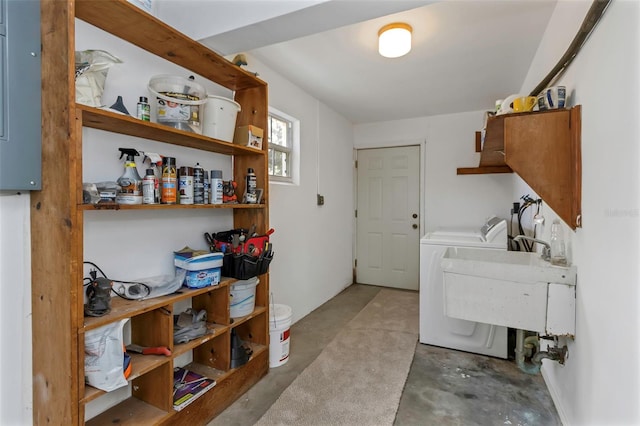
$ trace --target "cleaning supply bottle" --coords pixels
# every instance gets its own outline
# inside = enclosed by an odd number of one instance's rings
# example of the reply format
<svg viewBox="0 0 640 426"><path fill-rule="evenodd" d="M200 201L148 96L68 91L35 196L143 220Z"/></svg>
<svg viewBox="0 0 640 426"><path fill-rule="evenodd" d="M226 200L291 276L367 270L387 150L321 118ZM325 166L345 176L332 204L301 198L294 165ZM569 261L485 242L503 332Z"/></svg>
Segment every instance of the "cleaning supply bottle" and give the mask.
<svg viewBox="0 0 640 426"><path fill-rule="evenodd" d="M156 188L158 184L153 168L146 169L146 174L143 180L142 186L143 194L143 204L156 204L157 202L155 194L156 194Z"/></svg>
<svg viewBox="0 0 640 426"><path fill-rule="evenodd" d="M162 175L162 171L163 159L161 155L157 153L149 152L141 152L143 155L143 163L149 160L149 167L153 170L155 179L154 198L154 204L159 204L161 200L160 186L160 182Z"/></svg>
<svg viewBox="0 0 640 426"><path fill-rule="evenodd" d="M223 187L222 170L211 170L210 179L210 204L223 204Z"/></svg>
<svg viewBox="0 0 640 426"><path fill-rule="evenodd" d="M118 178L117 182L120 187L120 189L116 197L116 202L120 204L142 204L142 179L138 173L135 161L135 156L141 155L134 149L128 148L119 148L120 153L121 151L120 159L126 155L124 171L123 175Z"/></svg>
<svg viewBox="0 0 640 426"><path fill-rule="evenodd" d="M210 188L209 173L206 169L203 174L204 182L204 204L210 204L210 199L209 201L210 195Z"/></svg>
<svg viewBox="0 0 640 426"><path fill-rule="evenodd" d="M551 264L561 266L567 266L567 262L565 245L563 233L560 222L557 218L553 222L551 229L550 246L550 252L551 257L550 260Z"/></svg>
<svg viewBox="0 0 640 426"><path fill-rule="evenodd" d="M257 180L256 175L253 168L248 168L245 184L245 202L251 204L257 203Z"/></svg>
<svg viewBox="0 0 640 426"><path fill-rule="evenodd" d="M205 197L204 193L205 189L205 184L204 169L203 169L198 162L193 169L193 204L205 204Z"/></svg>
<svg viewBox="0 0 640 426"><path fill-rule="evenodd" d="M139 101L137 104L137 118L143 121L150 121L150 105L148 102L148 98L143 96L140 96Z"/></svg>

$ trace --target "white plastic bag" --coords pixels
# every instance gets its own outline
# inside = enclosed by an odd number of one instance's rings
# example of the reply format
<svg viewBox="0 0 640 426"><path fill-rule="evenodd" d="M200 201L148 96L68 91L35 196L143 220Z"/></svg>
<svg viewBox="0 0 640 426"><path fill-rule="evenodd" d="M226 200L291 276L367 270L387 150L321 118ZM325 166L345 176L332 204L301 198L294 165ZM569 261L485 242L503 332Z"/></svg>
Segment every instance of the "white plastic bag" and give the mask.
<svg viewBox="0 0 640 426"><path fill-rule="evenodd" d="M134 300L141 300L153 298L173 293L181 287L186 275L186 270L179 270L173 275L164 275L137 279L130 282L125 282L114 280L112 290L125 299Z"/></svg>
<svg viewBox="0 0 640 426"><path fill-rule="evenodd" d="M123 63L120 59L105 51L98 50L75 51L75 67L76 102L96 107L102 106L102 96L108 71L111 66L118 63Z"/></svg>
<svg viewBox="0 0 640 426"><path fill-rule="evenodd" d="M94 387L108 392L127 385L127 381L124 376L123 365L124 360L123 339L123 326L129 319L123 319L123 320L86 332L85 337L85 382Z"/></svg>

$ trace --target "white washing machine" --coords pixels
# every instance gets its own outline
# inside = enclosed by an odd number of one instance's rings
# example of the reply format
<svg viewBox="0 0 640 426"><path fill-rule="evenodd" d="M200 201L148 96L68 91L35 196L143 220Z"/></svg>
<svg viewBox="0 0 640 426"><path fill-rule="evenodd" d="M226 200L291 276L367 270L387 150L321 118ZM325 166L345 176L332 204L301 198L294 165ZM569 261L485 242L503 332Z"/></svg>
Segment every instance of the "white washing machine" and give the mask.
<svg viewBox="0 0 640 426"><path fill-rule="evenodd" d="M505 220L492 217L479 229L460 228L454 229L442 229L426 234L420 241L420 342L432 345L503 358L508 358L508 331L507 327L493 325L451 318L444 315L443 272L441 266L441 260L447 247L470 247L491 250L507 250L508 242L507 224Z"/></svg>

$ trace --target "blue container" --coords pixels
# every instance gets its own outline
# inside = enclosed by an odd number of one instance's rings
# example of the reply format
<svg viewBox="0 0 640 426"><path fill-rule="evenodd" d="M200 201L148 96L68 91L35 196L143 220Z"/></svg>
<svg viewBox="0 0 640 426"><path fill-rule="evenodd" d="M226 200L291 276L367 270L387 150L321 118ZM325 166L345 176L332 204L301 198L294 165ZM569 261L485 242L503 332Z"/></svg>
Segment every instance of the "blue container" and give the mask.
<svg viewBox="0 0 640 426"><path fill-rule="evenodd" d="M186 257L176 253L174 255L174 264L178 270L182 269L187 271L183 285L189 288L200 288L219 284L220 280L223 255L222 253L211 253L193 257Z"/></svg>

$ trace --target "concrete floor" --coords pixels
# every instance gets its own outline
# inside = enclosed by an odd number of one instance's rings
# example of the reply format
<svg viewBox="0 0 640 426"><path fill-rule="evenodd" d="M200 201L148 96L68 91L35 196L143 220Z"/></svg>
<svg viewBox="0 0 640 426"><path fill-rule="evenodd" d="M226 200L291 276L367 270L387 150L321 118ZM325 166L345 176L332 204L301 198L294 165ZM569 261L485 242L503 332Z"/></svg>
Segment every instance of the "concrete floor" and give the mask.
<svg viewBox="0 0 640 426"><path fill-rule="evenodd" d="M533 376L521 372L512 361L504 360L426 345L418 344L399 406L395 421L395 426L414 425L543 425L547 426L562 425L541 375ZM352 285L291 327L290 359L286 364L270 370L265 377L211 422L207 426L242 426L253 425L293 381L320 353L342 327L346 324L380 291L379 287L363 285Z"/></svg>

